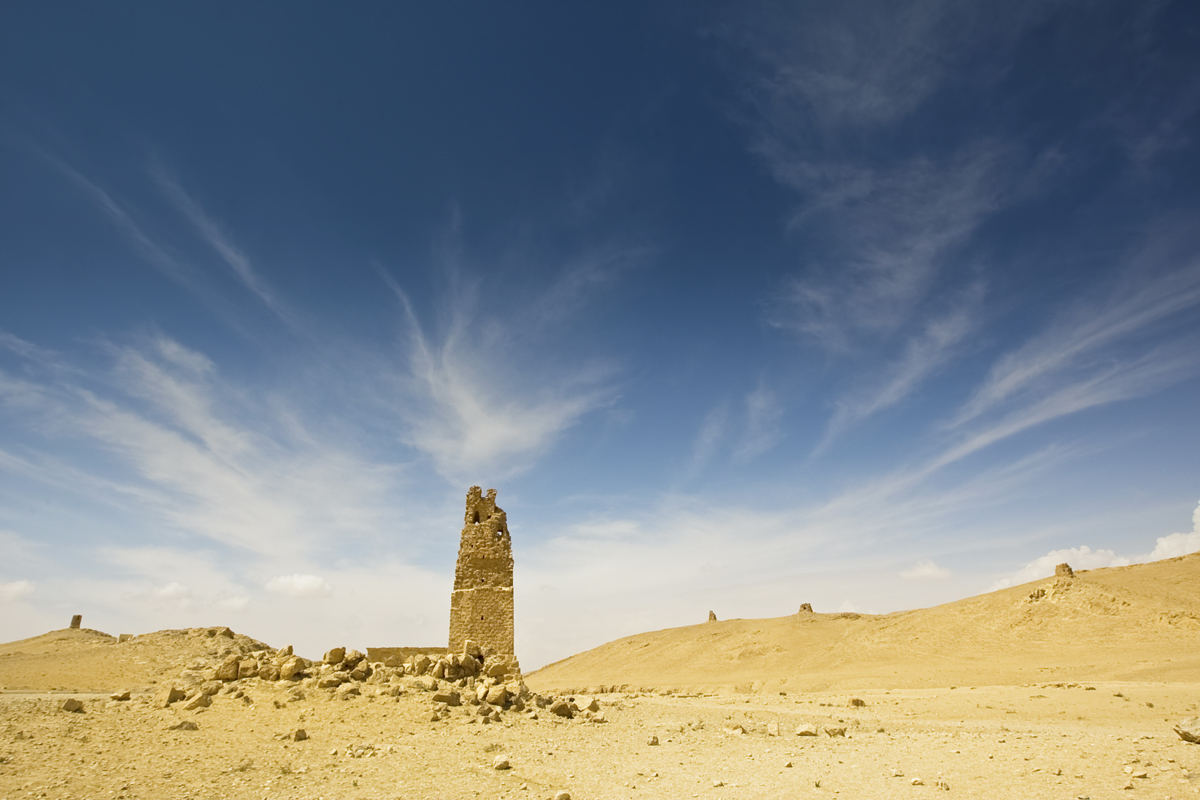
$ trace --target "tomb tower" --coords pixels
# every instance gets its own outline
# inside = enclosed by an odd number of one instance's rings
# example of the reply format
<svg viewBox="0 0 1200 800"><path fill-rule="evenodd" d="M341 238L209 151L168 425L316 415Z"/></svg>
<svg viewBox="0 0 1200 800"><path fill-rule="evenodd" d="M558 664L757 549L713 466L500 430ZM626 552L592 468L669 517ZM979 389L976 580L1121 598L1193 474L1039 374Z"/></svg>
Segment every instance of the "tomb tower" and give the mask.
<svg viewBox="0 0 1200 800"><path fill-rule="evenodd" d="M478 486L472 486L467 493L465 514L451 600L449 636L450 653L462 653L467 640L473 640L484 653L513 656L514 647L513 560L505 512L496 505L496 489L489 489L485 497Z"/></svg>

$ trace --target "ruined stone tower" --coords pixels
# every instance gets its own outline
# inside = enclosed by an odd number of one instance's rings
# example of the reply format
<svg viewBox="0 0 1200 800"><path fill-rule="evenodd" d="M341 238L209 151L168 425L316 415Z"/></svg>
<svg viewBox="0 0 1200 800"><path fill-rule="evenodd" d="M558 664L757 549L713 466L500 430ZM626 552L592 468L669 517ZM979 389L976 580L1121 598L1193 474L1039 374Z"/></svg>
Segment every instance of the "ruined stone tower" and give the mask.
<svg viewBox="0 0 1200 800"><path fill-rule="evenodd" d="M473 640L483 651L501 655L514 655L513 559L505 512L496 505L496 489L490 489L484 497L479 486L472 486L467 493L465 515L451 601L449 637L450 653L462 653L467 640Z"/></svg>

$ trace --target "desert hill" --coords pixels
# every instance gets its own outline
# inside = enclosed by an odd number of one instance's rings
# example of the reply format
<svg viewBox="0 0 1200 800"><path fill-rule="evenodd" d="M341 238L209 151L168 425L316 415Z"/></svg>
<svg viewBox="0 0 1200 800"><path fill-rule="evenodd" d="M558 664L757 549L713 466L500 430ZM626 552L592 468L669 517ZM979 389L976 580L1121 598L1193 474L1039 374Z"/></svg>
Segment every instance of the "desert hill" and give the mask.
<svg viewBox="0 0 1200 800"><path fill-rule="evenodd" d="M665 688L824 691L846 688L913 688L960 685L1016 685L1042 681L1200 681L1200 557L1199 553L1154 563L1089 571L1014 587L926 609L879 615L802 613L775 619L718 621L629 636L545 667L526 677L537 691L583 690L616 686Z"/></svg>
<svg viewBox="0 0 1200 800"><path fill-rule="evenodd" d="M160 631L136 636L124 641L105 633L89 629L62 629L26 639L0 645L0 688L39 691L66 689L77 691L108 691L146 687L178 675L181 669L190 662L209 656L219 648L251 652L266 649L266 645L222 627Z"/></svg>

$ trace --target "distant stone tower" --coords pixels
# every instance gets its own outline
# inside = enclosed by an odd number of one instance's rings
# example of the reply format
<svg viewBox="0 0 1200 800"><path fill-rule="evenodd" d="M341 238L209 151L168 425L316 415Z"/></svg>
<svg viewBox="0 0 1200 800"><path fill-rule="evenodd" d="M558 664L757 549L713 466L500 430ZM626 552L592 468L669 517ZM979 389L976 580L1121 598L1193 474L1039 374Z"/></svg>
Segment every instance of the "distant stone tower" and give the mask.
<svg viewBox="0 0 1200 800"><path fill-rule="evenodd" d="M484 497L479 486L472 486L467 493L465 515L451 601L449 637L450 653L461 653L467 640L472 640L487 654L514 655L513 559L505 512L496 505L496 489L490 489Z"/></svg>

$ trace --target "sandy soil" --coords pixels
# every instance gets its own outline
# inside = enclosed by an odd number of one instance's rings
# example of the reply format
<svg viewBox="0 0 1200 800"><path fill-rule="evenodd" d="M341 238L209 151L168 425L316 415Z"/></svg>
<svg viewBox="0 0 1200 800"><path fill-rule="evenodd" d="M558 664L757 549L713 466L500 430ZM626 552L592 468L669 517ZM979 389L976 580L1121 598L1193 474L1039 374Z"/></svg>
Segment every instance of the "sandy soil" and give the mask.
<svg viewBox="0 0 1200 800"><path fill-rule="evenodd" d="M1200 745L1184 743L1173 731L1174 723L1200 714L1196 612L1200 556L1160 564L1087 573L1068 586L1049 581L918 612L858 619L816 614L807 619L729 621L631 637L525 677L543 695L560 688L640 683L655 690L598 693L603 722L560 719L546 711L505 711L499 723L483 723L474 706L451 707L434 722L432 681L408 677L383 687L364 684L361 696L309 688L299 700L288 683L248 678L225 685L208 707L185 711L183 702L161 707L162 685L233 645L249 651L266 646L216 629L151 633L122 644L95 631L57 631L0 648L0 798L552 798L565 790L574 798L793 798L797 797L1180 798L1200 795ZM62 709L70 696L84 703L79 713ZM130 700L110 700L109 693L127 690ZM494 769L496 758L507 758L511 769ZM810 725L818 735L796 735Z"/></svg>

